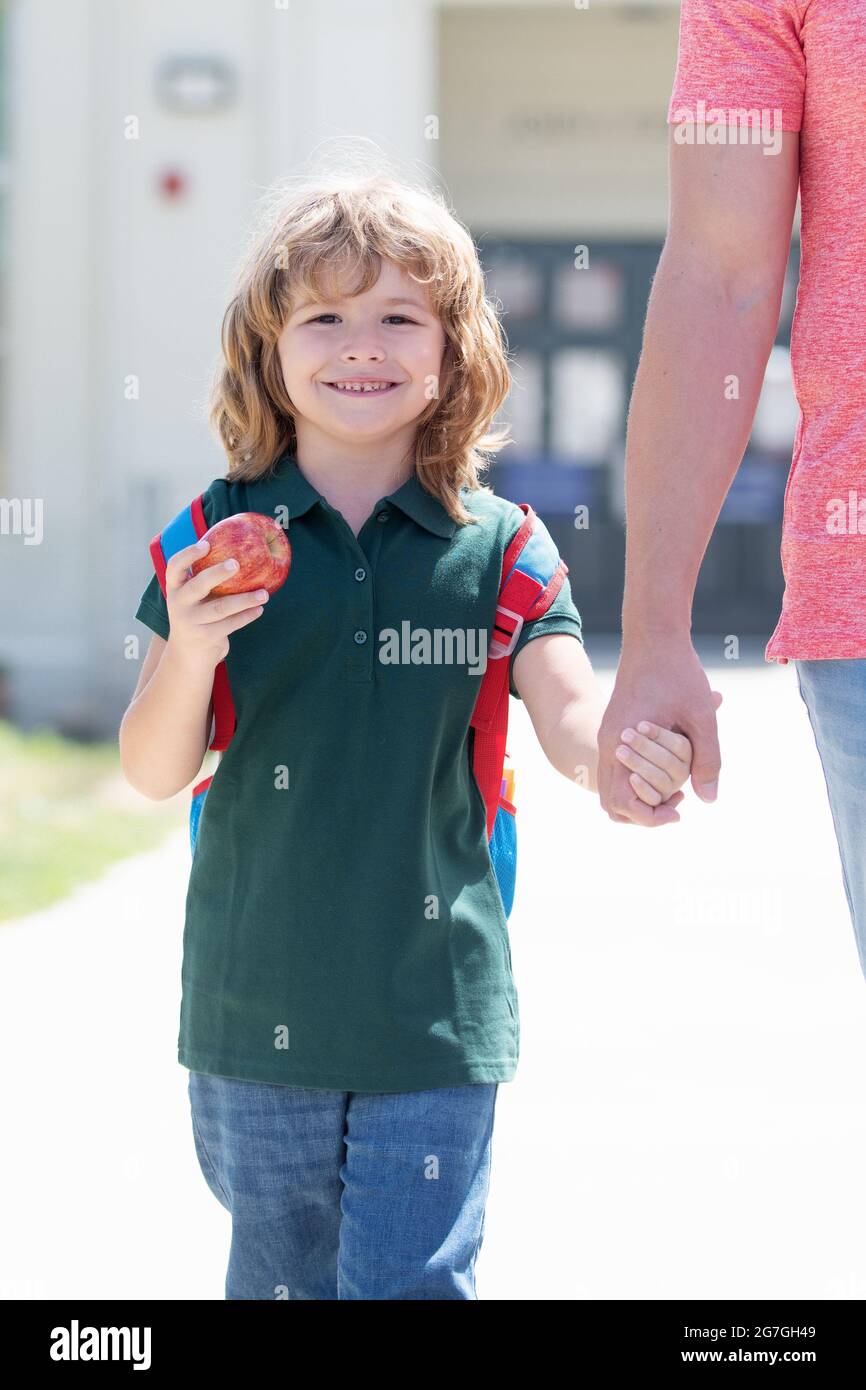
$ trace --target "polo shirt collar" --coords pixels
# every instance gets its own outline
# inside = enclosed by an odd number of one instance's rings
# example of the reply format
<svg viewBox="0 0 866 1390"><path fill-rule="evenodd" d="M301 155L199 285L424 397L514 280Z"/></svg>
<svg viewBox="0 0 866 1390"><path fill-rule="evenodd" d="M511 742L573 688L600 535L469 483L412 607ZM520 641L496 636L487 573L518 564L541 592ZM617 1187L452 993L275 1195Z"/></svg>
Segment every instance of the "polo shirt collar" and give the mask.
<svg viewBox="0 0 866 1390"><path fill-rule="evenodd" d="M278 459L271 472L261 480L261 487L265 490L261 504L263 510L272 510L279 505L287 506L289 524L309 510L315 503L322 500L321 496L301 472L292 454L286 453Z"/></svg>
<svg viewBox="0 0 866 1390"><path fill-rule="evenodd" d="M385 498L423 528L443 538L450 539L456 530L456 524L439 501L426 491L414 473L409 479ZM265 487L274 489L274 506L282 503L288 506L290 523L310 509L316 502L324 500L321 495L303 475L294 456L287 452L279 458L271 475L262 481Z"/></svg>
<svg viewBox="0 0 866 1390"><path fill-rule="evenodd" d="M456 529L456 524L439 501L433 495L426 491L418 479L415 473L387 498L418 524L432 533L444 538L451 539Z"/></svg>

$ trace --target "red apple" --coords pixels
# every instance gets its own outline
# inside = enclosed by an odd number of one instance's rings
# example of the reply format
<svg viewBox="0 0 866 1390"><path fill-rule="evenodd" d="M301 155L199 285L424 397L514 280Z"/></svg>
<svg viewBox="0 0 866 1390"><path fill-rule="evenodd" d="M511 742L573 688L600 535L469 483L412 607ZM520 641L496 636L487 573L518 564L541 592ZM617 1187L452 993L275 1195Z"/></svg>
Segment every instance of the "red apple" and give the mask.
<svg viewBox="0 0 866 1390"><path fill-rule="evenodd" d="M285 532L272 516L254 512L245 512L233 515L215 523L200 539L210 542L210 549L191 566L191 576L230 558L237 558L240 567L210 590L209 597L249 592L262 587L272 594L285 583L291 564L291 547Z"/></svg>

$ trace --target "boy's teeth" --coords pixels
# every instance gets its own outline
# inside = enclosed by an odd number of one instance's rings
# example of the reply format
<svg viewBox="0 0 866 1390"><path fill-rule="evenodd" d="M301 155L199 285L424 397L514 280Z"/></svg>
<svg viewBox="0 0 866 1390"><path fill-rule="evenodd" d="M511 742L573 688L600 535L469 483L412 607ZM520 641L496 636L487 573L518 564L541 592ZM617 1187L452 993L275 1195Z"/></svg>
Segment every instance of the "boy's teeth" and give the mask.
<svg viewBox="0 0 866 1390"><path fill-rule="evenodd" d="M359 392L362 391L374 391L387 389L391 383L367 383L357 384L335 383L338 390L347 390Z"/></svg>

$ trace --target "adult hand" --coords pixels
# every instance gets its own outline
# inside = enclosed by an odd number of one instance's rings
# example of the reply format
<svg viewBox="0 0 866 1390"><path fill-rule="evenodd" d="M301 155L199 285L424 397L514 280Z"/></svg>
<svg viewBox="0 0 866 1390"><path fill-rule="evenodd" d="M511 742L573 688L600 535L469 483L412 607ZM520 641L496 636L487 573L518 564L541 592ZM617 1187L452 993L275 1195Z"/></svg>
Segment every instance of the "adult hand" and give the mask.
<svg viewBox="0 0 866 1390"><path fill-rule="evenodd" d="M722 701L721 693L712 690L689 637L667 637L624 641L613 693L599 729L598 787L600 804L613 821L653 827L678 821L674 796L652 808L638 798L629 781L629 770L615 755L615 749L621 744L623 731L647 720L687 736L693 745L691 780L694 791L703 801L715 801L721 762L715 713Z"/></svg>

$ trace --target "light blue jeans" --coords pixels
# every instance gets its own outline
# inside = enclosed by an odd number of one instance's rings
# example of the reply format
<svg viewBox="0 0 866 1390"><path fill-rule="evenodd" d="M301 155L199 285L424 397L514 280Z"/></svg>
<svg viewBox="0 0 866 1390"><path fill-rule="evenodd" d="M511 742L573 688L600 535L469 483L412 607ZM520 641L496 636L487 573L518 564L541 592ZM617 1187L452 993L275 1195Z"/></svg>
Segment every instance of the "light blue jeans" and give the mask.
<svg viewBox="0 0 866 1390"><path fill-rule="evenodd" d="M843 879L862 971L866 976L866 719L866 660L862 659L796 660L799 688L808 711L824 774L842 866Z"/></svg>
<svg viewBox="0 0 866 1390"><path fill-rule="evenodd" d="M195 1147L201 1169L213 1195L232 1215L232 1238L224 1292L227 1299L378 1300L429 1300L476 1299L474 1265L482 1243L490 1174L492 1133L498 1084L471 1084L406 1093L343 1092L233 1079L191 1071L188 1086Z"/></svg>

